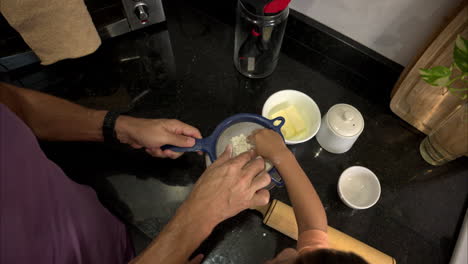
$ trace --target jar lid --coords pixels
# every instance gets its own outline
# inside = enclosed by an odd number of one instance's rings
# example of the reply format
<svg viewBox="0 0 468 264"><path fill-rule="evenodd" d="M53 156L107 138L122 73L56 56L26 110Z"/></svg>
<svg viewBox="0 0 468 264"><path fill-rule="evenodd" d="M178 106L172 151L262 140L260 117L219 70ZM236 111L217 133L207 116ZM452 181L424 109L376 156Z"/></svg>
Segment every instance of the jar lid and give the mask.
<svg viewBox="0 0 468 264"><path fill-rule="evenodd" d="M357 109L350 105L346 104L337 104L332 106L327 113L327 122L332 131L340 136L349 137L353 137L360 134L363 130L364 126L364 120L361 114Z"/></svg>

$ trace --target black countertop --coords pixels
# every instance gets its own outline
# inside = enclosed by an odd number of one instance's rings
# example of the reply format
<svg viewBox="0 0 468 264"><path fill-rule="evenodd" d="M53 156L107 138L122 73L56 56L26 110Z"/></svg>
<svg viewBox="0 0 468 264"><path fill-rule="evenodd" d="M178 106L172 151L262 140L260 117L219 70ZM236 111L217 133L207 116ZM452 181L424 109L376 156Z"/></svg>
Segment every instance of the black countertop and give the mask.
<svg viewBox="0 0 468 264"><path fill-rule="evenodd" d="M296 40L286 37L277 69L269 78L258 80L247 79L238 73L233 64L233 28L197 9L178 1L165 2L167 25L156 26L106 41L96 54L77 60L68 61L44 68L42 73L56 79L56 83L36 84L43 90L95 108L125 108L131 102L129 115L152 118L176 118L198 127L204 135L209 135L220 121L234 114L243 112L260 114L263 104L269 95L282 89L295 89L306 93L316 101L323 115L333 104L348 103L360 110L365 120L365 129L353 148L345 154L335 155L321 149L315 138L303 144L290 146L319 193L326 210L330 225L396 258L397 263L448 263L466 207L468 184L466 158L462 158L440 167L429 166L419 155L419 145L424 136L393 114L389 108L388 95L379 90L383 84L362 77L366 73L354 74L360 69L349 69L333 60L328 56L309 49ZM203 157L190 153L177 160L159 160L124 146L108 146L96 143L57 143L43 142L42 146L49 157L60 165L69 176L78 182L88 184L95 188L102 202L120 218L150 237L156 236L188 194L194 183L205 168ZM260 263L272 257L286 247L294 246L296 242L264 225L258 212L245 211L219 225L199 250L206 255L205 263ZM336 190L338 177L343 170L354 165L368 166L379 177L382 188L381 198L375 206L366 210L352 210L341 203ZM271 197L289 203L285 188L276 188L271 191Z"/></svg>

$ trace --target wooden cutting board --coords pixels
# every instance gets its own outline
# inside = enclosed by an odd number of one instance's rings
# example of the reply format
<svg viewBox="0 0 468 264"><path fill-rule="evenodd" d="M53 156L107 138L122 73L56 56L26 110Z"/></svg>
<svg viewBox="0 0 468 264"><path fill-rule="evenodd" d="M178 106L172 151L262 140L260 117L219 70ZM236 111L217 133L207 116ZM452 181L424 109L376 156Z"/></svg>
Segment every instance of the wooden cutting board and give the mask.
<svg viewBox="0 0 468 264"><path fill-rule="evenodd" d="M465 3L459 12L443 30L432 42L416 62L404 71L392 92L392 99L390 105L392 111L404 120L412 125L423 133L428 134L439 124L459 105L463 103L461 99L447 92L442 88L430 86L421 79L419 73L419 68L428 68L440 65L445 66L450 66L453 61L453 49L455 40L458 34L462 35L464 38L468 38L468 4Z"/></svg>

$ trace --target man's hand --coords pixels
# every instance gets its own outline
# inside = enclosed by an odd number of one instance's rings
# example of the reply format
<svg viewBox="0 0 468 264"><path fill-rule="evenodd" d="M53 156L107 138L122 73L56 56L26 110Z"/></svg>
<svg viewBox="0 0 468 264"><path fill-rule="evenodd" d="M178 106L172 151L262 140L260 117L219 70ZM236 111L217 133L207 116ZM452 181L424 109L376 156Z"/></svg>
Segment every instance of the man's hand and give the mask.
<svg viewBox="0 0 468 264"><path fill-rule="evenodd" d="M164 158L168 157L174 159L179 157L184 153L177 153L170 150L161 150L160 147L164 145L168 144L180 147L192 147L195 143L195 138L201 138L201 135L198 129L180 121L172 119L145 119L126 116L121 116L117 119L115 128L117 136L120 142L128 144L134 148L140 148L145 147L147 152L151 155L157 157Z"/></svg>
<svg viewBox="0 0 468 264"><path fill-rule="evenodd" d="M185 203L192 210L198 213L207 221L211 221L216 225L226 219L231 217L248 208L265 205L269 202L269 192L263 188L267 186L271 180L269 174L264 171L265 161L261 158L255 159L256 155L253 151L246 152L234 158L231 158L232 146L229 145L224 152L204 173L195 184L194 188Z"/></svg>
<svg viewBox="0 0 468 264"><path fill-rule="evenodd" d="M175 215L159 234L152 244L135 259L130 263L135 264L157 263L174 264L186 263L189 257L193 252L210 234L215 226L224 220L235 215L248 208L265 205L269 200L269 192L263 188L270 183L270 177L264 170L264 159L256 159L253 151L241 154L235 158L231 158L232 147L228 146L226 150L205 172L198 180L188 198L178 209ZM188 263L193 264L201 262L203 256L199 255Z"/></svg>

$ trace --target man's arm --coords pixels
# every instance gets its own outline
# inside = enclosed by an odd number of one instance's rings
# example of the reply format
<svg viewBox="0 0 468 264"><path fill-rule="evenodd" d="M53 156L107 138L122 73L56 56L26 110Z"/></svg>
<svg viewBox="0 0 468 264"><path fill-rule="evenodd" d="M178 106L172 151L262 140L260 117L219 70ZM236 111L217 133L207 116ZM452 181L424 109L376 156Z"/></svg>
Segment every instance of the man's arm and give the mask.
<svg viewBox="0 0 468 264"><path fill-rule="evenodd" d="M233 159L230 158L231 148L229 147L205 172L196 183L193 190L187 199L178 210L176 214L147 249L130 263L135 264L161 264L175 264L186 263L189 257L208 236L217 224L231 217L248 208L267 204L269 199L269 192L263 188L270 183L270 176L266 173L262 173L264 169L264 159L256 159L253 152L244 153Z"/></svg>
<svg viewBox="0 0 468 264"><path fill-rule="evenodd" d="M107 111L94 110L76 104L63 99L39 92L21 88L0 82L0 103L4 104L27 124L38 138L46 140L65 141L103 141L102 124ZM121 143L128 144L135 148L145 148L148 153L153 156L175 158L179 157L183 153L176 153L169 150L160 150L161 146L169 144L181 147L192 147L195 143L194 138L202 138L199 130L178 120L160 119L145 119L126 116L119 116L116 122L115 129L117 137Z"/></svg>
<svg viewBox="0 0 468 264"><path fill-rule="evenodd" d="M0 83L0 103L4 104L26 123L33 131L36 136L41 139L50 140L91 141L103 141L102 130L102 122L107 111L101 111L89 109L59 98L42 93L17 87L4 83Z"/></svg>
<svg viewBox="0 0 468 264"><path fill-rule="evenodd" d="M210 234L216 225L216 223L207 221L200 212L195 212L191 210L190 205L184 203L177 211L175 215L159 234L146 250L131 262L131 264L144 264L149 263L153 264L164 263L186 263L189 257Z"/></svg>

